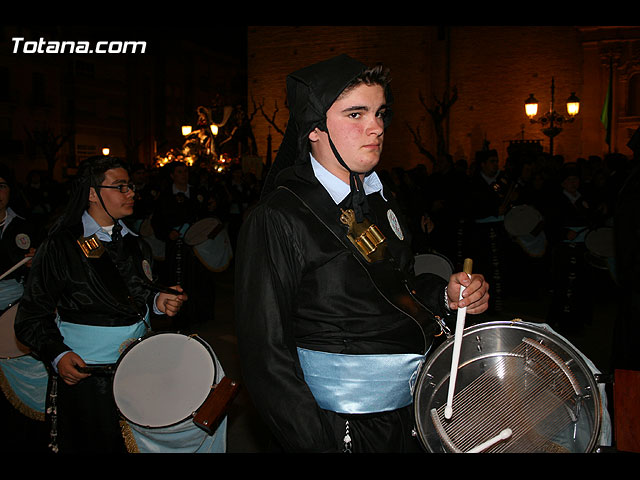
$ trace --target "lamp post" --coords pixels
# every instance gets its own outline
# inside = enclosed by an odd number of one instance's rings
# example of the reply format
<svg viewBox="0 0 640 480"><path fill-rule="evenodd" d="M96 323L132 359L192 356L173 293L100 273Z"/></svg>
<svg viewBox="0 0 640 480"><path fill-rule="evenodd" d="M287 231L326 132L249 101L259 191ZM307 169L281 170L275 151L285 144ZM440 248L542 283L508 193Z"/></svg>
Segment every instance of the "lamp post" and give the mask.
<svg viewBox="0 0 640 480"><path fill-rule="evenodd" d="M550 155L553 155L554 138L562 132L562 124L569 123L574 121L575 117L579 112L580 102L574 91L568 98L566 103L568 118L556 112L554 108L555 96L555 82L552 76L551 87L551 103L549 111L545 113L537 119L533 118L537 115L538 106L538 102L532 93L525 101L525 112L532 123L537 123L541 124L543 134L550 138Z"/></svg>

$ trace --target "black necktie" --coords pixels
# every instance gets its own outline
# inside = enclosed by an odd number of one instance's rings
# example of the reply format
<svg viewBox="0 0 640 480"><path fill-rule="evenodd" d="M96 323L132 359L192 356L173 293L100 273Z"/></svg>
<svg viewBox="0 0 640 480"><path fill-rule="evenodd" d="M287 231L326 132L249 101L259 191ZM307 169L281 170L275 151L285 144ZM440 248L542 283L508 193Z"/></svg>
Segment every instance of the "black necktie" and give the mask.
<svg viewBox="0 0 640 480"><path fill-rule="evenodd" d="M122 238L121 232L122 228L122 226L117 222L116 222L113 227L112 232L112 236L111 234L112 241L116 242L121 240Z"/></svg>

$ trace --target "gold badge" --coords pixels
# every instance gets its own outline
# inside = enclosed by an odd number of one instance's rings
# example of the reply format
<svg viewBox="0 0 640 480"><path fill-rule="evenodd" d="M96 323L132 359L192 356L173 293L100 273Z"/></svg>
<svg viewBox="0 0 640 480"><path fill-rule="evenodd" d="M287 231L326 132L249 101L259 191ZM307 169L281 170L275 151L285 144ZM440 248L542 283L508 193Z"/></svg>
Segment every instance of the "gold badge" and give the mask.
<svg viewBox="0 0 640 480"><path fill-rule="evenodd" d="M103 245L99 239L98 239L95 234L90 237L80 237L77 241L84 254L88 258L99 258L103 254L105 250Z"/></svg>
<svg viewBox="0 0 640 480"><path fill-rule="evenodd" d="M347 236L352 243L365 258L369 262L377 261L384 258L385 237L376 225L372 224L365 218L360 224L355 219L355 214L353 210L343 210L339 220L348 227Z"/></svg>

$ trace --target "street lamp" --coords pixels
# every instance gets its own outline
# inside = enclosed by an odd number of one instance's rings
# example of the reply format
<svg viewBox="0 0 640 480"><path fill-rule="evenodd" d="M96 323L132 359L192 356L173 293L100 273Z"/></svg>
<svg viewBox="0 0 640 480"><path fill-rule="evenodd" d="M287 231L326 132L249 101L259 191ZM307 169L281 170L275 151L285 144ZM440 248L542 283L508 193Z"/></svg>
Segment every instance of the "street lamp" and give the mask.
<svg viewBox="0 0 640 480"><path fill-rule="evenodd" d="M532 123L540 123L542 126L542 131L550 140L550 154L553 155L553 147L554 137L562 132L562 126L565 122L569 123L574 121L576 115L579 113L580 101L573 91L566 102L568 118L556 112L554 108L555 96L555 82L552 76L551 89L551 103L550 110L537 119L533 118L537 115L538 107L538 102L532 93L525 101L525 112Z"/></svg>

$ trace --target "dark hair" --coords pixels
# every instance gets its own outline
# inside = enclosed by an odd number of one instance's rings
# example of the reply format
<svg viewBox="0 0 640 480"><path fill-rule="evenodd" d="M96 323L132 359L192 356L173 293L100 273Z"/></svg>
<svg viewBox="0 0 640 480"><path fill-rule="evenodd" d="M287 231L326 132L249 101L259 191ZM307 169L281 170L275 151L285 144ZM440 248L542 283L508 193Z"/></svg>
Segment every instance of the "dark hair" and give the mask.
<svg viewBox="0 0 640 480"><path fill-rule="evenodd" d="M391 81L390 70L381 64L375 66L367 69L353 79L345 88L340 95L340 96L344 95L354 88L361 84L372 85L379 85L386 91Z"/></svg>
<svg viewBox="0 0 640 480"><path fill-rule="evenodd" d="M475 159L478 164L481 164L486 162L492 157L498 157L498 153L496 149L493 149L489 150L481 150L476 152L476 154Z"/></svg>
<svg viewBox="0 0 640 480"><path fill-rule="evenodd" d="M106 171L117 168L123 168L128 171L129 167L127 163L120 158L108 156L101 155L88 158L81 163L78 169L78 181L83 182L89 180L88 185L91 186L100 185L104 181Z"/></svg>
<svg viewBox="0 0 640 480"><path fill-rule="evenodd" d="M14 188L14 177L13 172L9 167L4 164L0 164L0 177L3 178L10 188Z"/></svg>
<svg viewBox="0 0 640 480"><path fill-rule="evenodd" d="M85 159L79 166L77 175L73 182L70 196L66 207L63 213L52 227L49 233L53 233L63 226L73 226L80 222L83 213L88 206L88 200L90 187L101 185L105 178L105 174L109 169L122 168L129 170L128 165L125 161L116 157L98 155Z"/></svg>

